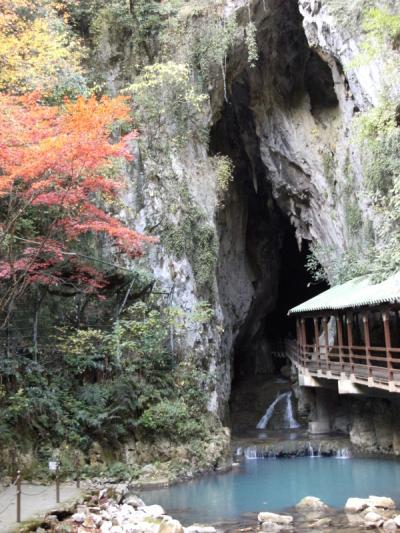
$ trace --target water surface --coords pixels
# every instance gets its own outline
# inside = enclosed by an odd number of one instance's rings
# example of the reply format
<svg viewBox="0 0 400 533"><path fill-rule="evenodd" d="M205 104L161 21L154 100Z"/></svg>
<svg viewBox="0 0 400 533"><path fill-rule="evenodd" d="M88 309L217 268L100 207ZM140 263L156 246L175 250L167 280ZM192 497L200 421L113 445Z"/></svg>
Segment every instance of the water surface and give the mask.
<svg viewBox="0 0 400 533"><path fill-rule="evenodd" d="M225 474L211 475L164 489L145 491L142 496L147 504L157 503L163 506L167 512L187 525L195 522L210 523L240 519L243 514L266 510L278 512L294 505L305 496L317 496L331 506L337 508L342 508L349 496L366 497L370 495L387 496L392 497L400 506L400 461L380 458L361 458L341 459L326 457L301 457L299 458L263 459L245 461L239 469Z"/></svg>

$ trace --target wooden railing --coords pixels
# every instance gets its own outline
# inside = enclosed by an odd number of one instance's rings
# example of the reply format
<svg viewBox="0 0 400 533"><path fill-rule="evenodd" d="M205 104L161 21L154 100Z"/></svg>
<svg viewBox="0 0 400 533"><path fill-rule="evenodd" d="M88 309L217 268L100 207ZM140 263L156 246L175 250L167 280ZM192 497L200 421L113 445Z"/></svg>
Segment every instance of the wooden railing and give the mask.
<svg viewBox="0 0 400 533"><path fill-rule="evenodd" d="M305 369L312 375L333 379L339 379L344 376L355 382L375 387L395 390L396 385L400 386L400 348L386 347L347 346L298 344L296 350L291 350L290 359L301 369Z"/></svg>

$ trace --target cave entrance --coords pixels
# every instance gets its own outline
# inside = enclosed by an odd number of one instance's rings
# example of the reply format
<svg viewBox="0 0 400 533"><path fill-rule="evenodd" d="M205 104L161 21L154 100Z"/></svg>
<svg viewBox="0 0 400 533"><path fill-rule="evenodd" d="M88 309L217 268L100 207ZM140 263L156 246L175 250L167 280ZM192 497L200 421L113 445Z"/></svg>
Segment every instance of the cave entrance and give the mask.
<svg viewBox="0 0 400 533"><path fill-rule="evenodd" d="M335 85L330 66L308 45L298 4L289 0L271 0L271 10L262 9L262 2L255 5L254 18L257 23L257 39L259 58L254 70L246 64L246 51L236 50L236 61L228 62L226 77L227 99L223 105L217 105L210 137L210 154L229 156L234 166L234 179L222 199L216 222L219 233L218 287L219 299L227 326L226 344L231 351L231 419L234 432L240 432L241 425L253 427L282 386L288 359L279 347L284 339L295 339L296 331L293 319L287 317L287 310L328 288L324 282L316 285L306 267L311 225L307 215L310 205L309 190L298 188L298 183L307 183L309 179L308 152L304 150L299 158L300 121L324 129L339 111Z"/></svg>

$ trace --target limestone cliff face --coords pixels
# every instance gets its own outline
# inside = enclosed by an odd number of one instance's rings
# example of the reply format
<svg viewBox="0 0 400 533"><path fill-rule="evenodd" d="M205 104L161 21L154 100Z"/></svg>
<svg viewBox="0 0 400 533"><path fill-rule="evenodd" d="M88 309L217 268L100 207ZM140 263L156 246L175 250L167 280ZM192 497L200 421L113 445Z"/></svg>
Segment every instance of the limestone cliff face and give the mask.
<svg viewBox="0 0 400 533"><path fill-rule="evenodd" d="M268 340L263 332L264 317L276 306L284 227L288 220L294 228L299 247L306 241L331 250L338 256L350 245L356 246L373 228L368 205L362 194L362 173L357 146L352 141L352 124L358 112L378 102L380 64L350 69L351 62L358 53L357 35L338 22L327 0L271 0L267 2L251 1L250 14L257 27L258 60L254 69L248 65L243 39L238 41L227 59L227 98L225 102L222 80L217 78L210 88L210 103L203 116L211 131L209 144L189 139L184 146L158 158L147 149L144 136L132 173L132 190L126 205L134 205L140 213L133 222L141 229L151 229L161 237L160 244L150 252L149 264L158 283L159 290L169 302L192 312L201 300L209 301L215 313L210 324L192 323L183 338L173 334L183 353L193 352L216 377L216 387L210 399L210 408L222 414L229 398L232 375L232 355L234 346L255 357L255 364L259 371L268 373L272 368ZM222 198L217 186L217 172L213 157L217 154L229 154L235 166L234 180ZM244 26L248 16L247 0L231 0L226 6L226 17L236 11L238 20ZM179 234L190 218L193 222L186 235Z"/></svg>

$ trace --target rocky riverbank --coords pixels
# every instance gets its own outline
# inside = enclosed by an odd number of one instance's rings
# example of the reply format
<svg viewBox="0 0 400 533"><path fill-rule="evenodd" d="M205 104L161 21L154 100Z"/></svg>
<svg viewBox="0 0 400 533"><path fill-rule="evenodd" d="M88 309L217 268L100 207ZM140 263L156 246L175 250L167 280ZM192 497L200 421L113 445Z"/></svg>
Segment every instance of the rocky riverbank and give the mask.
<svg viewBox="0 0 400 533"><path fill-rule="evenodd" d="M395 503L391 498L374 496L365 499L357 498L349 498L343 510L339 511L332 509L317 497L305 497L296 505L291 514L279 514L267 512L258 513L258 527L261 531L269 533L289 531L295 532L318 531L323 530L329 532L335 532L344 530L358 532L376 529L381 531L392 532L400 530L400 511L396 509Z"/></svg>
<svg viewBox="0 0 400 533"><path fill-rule="evenodd" d="M31 524L17 529L19 533L35 532L40 533L47 531L55 533L221 533L225 531L233 531L250 533L263 532L267 533L286 532L302 533L309 531L324 531L332 533L340 531L362 532L374 529L387 532L400 531L400 511L396 509L395 503L391 498L374 496L365 499L357 498L349 498L343 510L332 509L318 498L309 496L304 498L293 508L282 514L263 511L253 517L248 514L245 521L223 525L195 524L185 528L179 521L168 515L160 505L146 505L140 497L131 493L126 484L105 486L101 489L92 488L84 499L68 509L59 510L47 515L40 524Z"/></svg>

